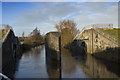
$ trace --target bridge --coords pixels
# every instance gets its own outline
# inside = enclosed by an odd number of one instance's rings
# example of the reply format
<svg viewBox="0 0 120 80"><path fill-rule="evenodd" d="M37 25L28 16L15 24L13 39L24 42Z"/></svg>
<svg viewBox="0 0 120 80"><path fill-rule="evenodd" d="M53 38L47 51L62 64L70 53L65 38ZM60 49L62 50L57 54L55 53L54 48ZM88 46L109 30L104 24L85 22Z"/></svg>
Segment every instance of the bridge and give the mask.
<svg viewBox="0 0 120 80"><path fill-rule="evenodd" d="M90 53L91 54L106 50L106 49L111 48L119 47L120 45L120 40L119 40L113 36L109 34L104 32L103 29L105 30L106 29L114 29L113 26L113 24L96 24L88 26L87 26L82 29L74 38L73 40L77 40L81 39L84 40L87 45L87 53Z"/></svg>

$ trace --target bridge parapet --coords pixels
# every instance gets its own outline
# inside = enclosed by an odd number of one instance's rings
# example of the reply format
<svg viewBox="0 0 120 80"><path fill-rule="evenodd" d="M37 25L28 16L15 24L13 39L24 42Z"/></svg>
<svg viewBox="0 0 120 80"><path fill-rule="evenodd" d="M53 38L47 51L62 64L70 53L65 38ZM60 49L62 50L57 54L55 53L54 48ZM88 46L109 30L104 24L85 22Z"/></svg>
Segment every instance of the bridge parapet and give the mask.
<svg viewBox="0 0 120 80"><path fill-rule="evenodd" d="M117 45L120 45L120 40L109 34L104 32L103 30L99 29L93 29L96 31L100 34L104 36L105 37L110 40Z"/></svg>
<svg viewBox="0 0 120 80"><path fill-rule="evenodd" d="M109 36L106 34L102 32L98 29L90 29L88 30L84 30L84 32L80 34L80 38L84 40L86 42L87 46L87 53L92 53L90 54L99 52L109 49L107 48L112 48L119 47L118 41L120 40L116 40L118 39L111 37L109 34ZM88 39L85 39L86 38Z"/></svg>
<svg viewBox="0 0 120 80"><path fill-rule="evenodd" d="M108 29L112 28L111 29L113 28L113 24L94 24L92 25L91 25L83 27L83 29L79 32L78 33L73 39L73 40L78 39L80 39L80 35L84 30L93 29L103 28L107 29L110 28Z"/></svg>
<svg viewBox="0 0 120 80"><path fill-rule="evenodd" d="M82 39L86 42L87 46L87 53L94 53L102 51L108 49L106 48L111 48L120 47L120 40L116 39L114 36L109 35L109 34L104 32L103 30L106 29L104 30L108 29L106 30L111 29L113 29L113 24L105 24L107 25L103 24L99 24L98 26L98 24L94 25L96 24L88 26L87 26L82 29L81 32L80 32L75 36L73 40L78 39Z"/></svg>

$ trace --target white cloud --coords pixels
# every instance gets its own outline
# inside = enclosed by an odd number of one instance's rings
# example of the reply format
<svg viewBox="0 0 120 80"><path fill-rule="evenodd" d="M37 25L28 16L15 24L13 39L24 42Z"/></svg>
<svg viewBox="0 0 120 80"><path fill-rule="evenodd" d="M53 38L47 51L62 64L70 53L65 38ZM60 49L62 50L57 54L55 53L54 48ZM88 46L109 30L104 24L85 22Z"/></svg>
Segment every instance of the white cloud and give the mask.
<svg viewBox="0 0 120 80"><path fill-rule="evenodd" d="M94 8L93 9L94 3L93 6L92 6L88 5L90 6L86 5L87 6L89 6L85 8L87 9L84 9L88 11L85 11L81 14L83 15L79 14L81 15L77 14L79 15L75 15L77 16L72 18L78 23L79 30L80 29L82 28L80 27L86 26L92 24L110 24L108 23L114 24L114 27L118 27L118 7L117 3L111 6L105 7L105 4L103 8L103 5L101 5L101 8L99 4L98 6ZM93 15L89 17L90 14L91 14ZM92 2L91 4L92 5Z"/></svg>
<svg viewBox="0 0 120 80"><path fill-rule="evenodd" d="M26 35L31 32L30 29L32 30L36 27L38 27L41 31L43 33L47 33L45 32L56 30L55 27L54 29L56 23L63 19L71 19L75 21L78 25L77 26L78 29L82 29L85 26L92 24L113 23L115 27L116 26L118 25L118 7L117 3L115 3L108 5L107 4L102 2L102 3L95 2L93 3L91 2L87 3L83 3L79 2L81 3L39 3L38 6L30 11L19 16L18 20L14 24L14 26L16 26L15 30L17 35L21 35L20 34L20 29L17 28L21 28L22 29L21 31L29 29L26 34ZM17 33L18 31L19 33Z"/></svg>

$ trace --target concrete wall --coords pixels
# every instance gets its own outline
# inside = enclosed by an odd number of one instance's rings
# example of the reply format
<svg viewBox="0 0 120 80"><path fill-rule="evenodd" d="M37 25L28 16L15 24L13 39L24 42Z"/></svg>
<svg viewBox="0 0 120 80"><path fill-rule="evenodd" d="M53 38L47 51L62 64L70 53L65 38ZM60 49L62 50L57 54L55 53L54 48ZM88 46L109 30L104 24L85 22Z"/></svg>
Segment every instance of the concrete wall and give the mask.
<svg viewBox="0 0 120 80"><path fill-rule="evenodd" d="M13 43L15 35L14 35L13 31L10 31L4 42L2 44L2 65L3 69L7 64L11 64L9 62L13 57Z"/></svg>
<svg viewBox="0 0 120 80"><path fill-rule="evenodd" d="M61 43L60 38L60 33L56 32L50 32L46 34L45 41L45 42L46 56L52 59L54 59L58 60L59 58L59 52L56 52L59 50L60 52L60 45L61 47L60 41Z"/></svg>
<svg viewBox="0 0 120 80"><path fill-rule="evenodd" d="M17 42L16 47L16 54L17 55L13 56L13 50L14 46L13 45L15 38L14 32L11 30L10 30L5 40L4 41L3 43L2 41L2 64L3 70L5 66L10 64L12 63L8 63L12 60L16 58L14 57L20 55L22 51L20 46L19 41Z"/></svg>
<svg viewBox="0 0 120 80"><path fill-rule="evenodd" d="M95 30L96 29L88 29L90 30L85 30L84 32L80 34L80 38L84 40L86 42L87 46L87 53L92 53L90 54L100 52L107 49L108 48L113 48L118 47L118 45L114 43L108 38L104 35L103 35Z"/></svg>
<svg viewBox="0 0 120 80"><path fill-rule="evenodd" d="M0 41L0 73L2 73L2 43Z"/></svg>

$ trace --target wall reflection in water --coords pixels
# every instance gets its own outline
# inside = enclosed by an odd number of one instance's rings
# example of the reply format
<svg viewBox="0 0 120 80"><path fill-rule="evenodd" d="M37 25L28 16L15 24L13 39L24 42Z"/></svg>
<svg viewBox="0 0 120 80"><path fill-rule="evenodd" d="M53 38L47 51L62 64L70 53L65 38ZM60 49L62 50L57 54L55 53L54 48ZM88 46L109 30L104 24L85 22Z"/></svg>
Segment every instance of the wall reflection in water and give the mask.
<svg viewBox="0 0 120 80"><path fill-rule="evenodd" d="M42 76L47 78L48 76L46 71L45 58L45 54L44 54L45 52L44 45L42 46L40 46L33 48L29 51L27 51L23 53L20 54L22 55L17 56L17 58L15 59L13 59L9 62L11 63L7 65L2 69L2 73L6 75L7 76L12 79L17 78L40 78ZM42 74L44 75L41 75Z"/></svg>
<svg viewBox="0 0 120 80"><path fill-rule="evenodd" d="M69 77L74 78L119 78L120 76L120 74L119 69L120 65L113 63L111 63L107 61L107 62L100 60L97 59L90 55L83 55L75 56L71 56L71 52L67 50L64 50L63 48L62 53L62 73L63 71L62 76L65 78L71 78Z"/></svg>
<svg viewBox="0 0 120 80"><path fill-rule="evenodd" d="M47 70L49 77L50 78L60 78L60 73L59 69L60 71L58 62L56 62L53 64L51 64L55 61L51 61L53 62L48 64L47 62L46 66L47 64L46 68L47 66Z"/></svg>
<svg viewBox="0 0 120 80"><path fill-rule="evenodd" d="M5 67L2 67L2 73L8 77L8 78L13 79L14 79L15 72L16 72L18 68L19 60L21 59L22 53L18 55L17 54L17 58L13 58L9 61L9 65L8 63Z"/></svg>
<svg viewBox="0 0 120 80"><path fill-rule="evenodd" d="M3 73L8 76L8 77L13 79L14 78L59 78L60 76L59 61L50 60L50 58L47 63L46 59L45 50L44 46L41 46L34 48L27 52L24 52L23 55L19 56L15 61L11 61L12 64L7 65L4 69L3 67ZM118 64L110 63L102 61L97 59L92 56L88 55L76 56L72 56L70 51L65 49L62 49L62 63L61 61L62 69L62 78L95 78L116 78L120 77L119 67L120 67Z"/></svg>
<svg viewBox="0 0 120 80"><path fill-rule="evenodd" d="M33 48L29 51L24 53L21 59L20 60L18 71L16 71L15 76L15 78L48 78L49 77L46 69L45 53L45 50L44 45L42 46L40 46Z"/></svg>
<svg viewBox="0 0 120 80"><path fill-rule="evenodd" d="M120 65L113 63L107 62L109 61L106 62L101 60L97 60L97 59L90 55L88 55L86 59L86 62L82 64L81 69L82 67L83 72L84 72L88 75L90 76L88 77L97 78L119 78L120 76L120 74L119 69Z"/></svg>
<svg viewBox="0 0 120 80"><path fill-rule="evenodd" d="M59 54L55 51L51 51L53 50L49 51L45 51L47 52L46 55L47 53L46 58L46 66L49 77L50 78L60 78L60 63L61 65L60 61L52 57L51 58L52 54L54 55L55 54ZM51 56L49 55L47 54L51 54ZM53 56L56 57L58 56Z"/></svg>

